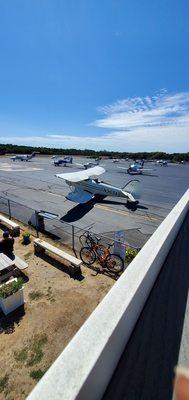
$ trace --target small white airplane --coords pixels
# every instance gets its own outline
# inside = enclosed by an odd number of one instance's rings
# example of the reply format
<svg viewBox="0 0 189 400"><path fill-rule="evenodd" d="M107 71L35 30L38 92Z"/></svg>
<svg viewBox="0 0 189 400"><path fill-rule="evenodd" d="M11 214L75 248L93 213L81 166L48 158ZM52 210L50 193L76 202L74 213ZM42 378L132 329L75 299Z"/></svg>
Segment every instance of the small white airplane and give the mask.
<svg viewBox="0 0 189 400"><path fill-rule="evenodd" d="M67 184L71 187L72 191L66 196L67 199L74 202L82 204L86 203L92 199L96 196L103 198L107 196L120 197L127 199L128 206L135 206L139 203L136 199L140 197L140 193L139 189L140 183L138 180L131 180L122 188L117 187L99 180L97 177L104 173L105 169L99 166L96 166L85 171L81 171L70 173L62 174L58 174L54 176L65 180Z"/></svg>
<svg viewBox="0 0 189 400"><path fill-rule="evenodd" d="M153 171L156 169L145 168L144 169L142 165L138 163L134 163L129 166L129 168L123 167L117 167L117 168L126 170L128 174L133 175L139 175L144 174L149 171Z"/></svg>
<svg viewBox="0 0 189 400"><path fill-rule="evenodd" d="M79 163L73 163L76 165L85 168L83 169L88 169L93 167L98 166L101 160L96 160L94 161L90 161L86 163L83 164Z"/></svg>
<svg viewBox="0 0 189 400"><path fill-rule="evenodd" d="M39 152L33 152L32 154L28 155L16 155L9 158L13 161L27 161L25 162L29 161L34 157L35 157L36 154L39 154Z"/></svg>
<svg viewBox="0 0 189 400"><path fill-rule="evenodd" d="M164 160L157 160L156 163L158 165L164 166L168 166L168 161Z"/></svg>

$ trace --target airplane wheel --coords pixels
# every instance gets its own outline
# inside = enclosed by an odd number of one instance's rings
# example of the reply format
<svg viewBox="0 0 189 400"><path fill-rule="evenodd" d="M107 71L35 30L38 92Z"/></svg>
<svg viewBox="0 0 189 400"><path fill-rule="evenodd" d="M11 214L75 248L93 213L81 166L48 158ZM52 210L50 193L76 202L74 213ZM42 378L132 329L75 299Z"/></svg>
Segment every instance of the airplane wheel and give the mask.
<svg viewBox="0 0 189 400"><path fill-rule="evenodd" d="M133 202L127 201L127 208L131 210L136 210L137 208L138 201Z"/></svg>
<svg viewBox="0 0 189 400"><path fill-rule="evenodd" d="M129 201L127 201L126 205L128 209L131 209L131 202Z"/></svg>
<svg viewBox="0 0 189 400"><path fill-rule="evenodd" d="M95 199L100 201L106 198L108 196L102 195L97 195L99 194L95 195Z"/></svg>

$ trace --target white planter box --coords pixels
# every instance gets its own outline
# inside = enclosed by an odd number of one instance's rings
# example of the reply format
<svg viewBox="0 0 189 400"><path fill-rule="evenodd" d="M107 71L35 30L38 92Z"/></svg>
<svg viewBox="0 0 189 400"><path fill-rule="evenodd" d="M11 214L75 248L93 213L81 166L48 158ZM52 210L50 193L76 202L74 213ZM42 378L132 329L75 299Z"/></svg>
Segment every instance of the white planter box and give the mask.
<svg viewBox="0 0 189 400"><path fill-rule="evenodd" d="M5 315L6 315L13 311L17 308L24 304L24 297L23 286L20 290L8 297L4 299L5 298L0 298L0 307ZM7 284L13 281L13 280L17 280L16 278L6 283Z"/></svg>

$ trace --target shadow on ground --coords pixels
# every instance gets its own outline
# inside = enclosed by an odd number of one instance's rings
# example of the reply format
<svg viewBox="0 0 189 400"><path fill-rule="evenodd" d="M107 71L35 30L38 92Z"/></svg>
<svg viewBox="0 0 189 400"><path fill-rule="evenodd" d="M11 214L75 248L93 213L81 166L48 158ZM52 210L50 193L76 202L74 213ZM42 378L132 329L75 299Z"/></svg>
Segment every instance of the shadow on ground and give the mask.
<svg viewBox="0 0 189 400"><path fill-rule="evenodd" d="M128 206L126 202L122 202L111 200L99 200L99 198L95 198L84 204L79 204L74 207L70 210L64 216L60 218L60 221L67 222L74 222L79 220L92 210L96 204L112 205L116 204L120 205L124 205L129 210L134 212L138 209L146 210L149 208L148 207L138 204L135 206Z"/></svg>
<svg viewBox="0 0 189 400"><path fill-rule="evenodd" d="M6 316L1 312L0 315L0 334L4 333L7 334L12 334L15 330L15 326L18 325L18 327L20 323L24 315L25 315L24 306L21 306L11 313Z"/></svg>
<svg viewBox="0 0 189 400"><path fill-rule="evenodd" d="M81 272L80 272L73 267L64 265L63 263L57 260L44 252L40 252L39 254L34 254L37 256L41 258L45 261L59 270L67 274L72 278L76 280L81 281L85 278L84 277Z"/></svg>
<svg viewBox="0 0 189 400"><path fill-rule="evenodd" d="M109 385L104 395L103 400L139 400L163 400L161 399L172 400L173 388L174 368L178 361L184 321L185 313L189 313L188 297L189 279L189 248L188 243L189 221L189 215L188 215L168 256L137 323L132 335L124 351Z"/></svg>
<svg viewBox="0 0 189 400"><path fill-rule="evenodd" d="M121 274L122 273L117 274L109 270L104 267L102 267L99 265L88 265L84 264L85 267L90 269L90 270L94 272L95 273L91 275L95 276L99 274L102 274L109 277L110 278L116 281L118 280Z"/></svg>

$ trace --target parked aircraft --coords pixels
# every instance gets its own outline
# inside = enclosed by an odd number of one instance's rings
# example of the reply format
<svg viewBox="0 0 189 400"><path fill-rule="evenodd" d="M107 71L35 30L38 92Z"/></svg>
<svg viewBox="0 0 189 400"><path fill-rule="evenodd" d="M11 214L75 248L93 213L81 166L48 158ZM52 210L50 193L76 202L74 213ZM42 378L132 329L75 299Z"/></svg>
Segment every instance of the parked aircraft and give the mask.
<svg viewBox="0 0 189 400"><path fill-rule="evenodd" d="M99 180L98 177L105 172L104 167L96 166L85 171L81 171L70 173L62 174L58 174L54 176L65 180L70 187L72 191L65 197L69 200L81 204L86 203L92 199L96 196L103 198L107 196L119 197L126 198L128 206L132 207L133 205L135 208L138 203L136 199L140 197L139 187L141 183L137 180L131 180L122 188L117 187Z"/></svg>
<svg viewBox="0 0 189 400"><path fill-rule="evenodd" d="M73 157L69 156L65 156L64 158L55 158L54 160L54 164L55 166L59 166L62 165L66 167L68 163L69 164L72 164L73 162Z"/></svg>
<svg viewBox="0 0 189 400"><path fill-rule="evenodd" d="M75 165L82 167L85 169L88 169L92 167L98 166L100 162L100 160L96 160L94 161L90 161L88 162L83 164L79 163L75 163Z"/></svg>
<svg viewBox="0 0 189 400"><path fill-rule="evenodd" d="M140 163L134 163L129 166L129 168L123 167L117 167L117 168L126 170L128 174L133 175L139 175L144 174L149 171L153 171L156 169L144 168L143 167Z"/></svg>
<svg viewBox="0 0 189 400"><path fill-rule="evenodd" d="M9 158L13 161L29 161L34 157L35 157L36 154L39 154L39 152L33 152L32 154L28 155L16 155Z"/></svg>
<svg viewBox="0 0 189 400"><path fill-rule="evenodd" d="M156 164L158 164L162 166L167 166L168 165L168 161L164 160L158 160L157 159Z"/></svg>

